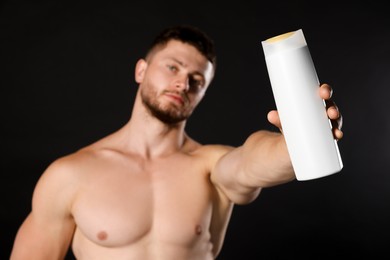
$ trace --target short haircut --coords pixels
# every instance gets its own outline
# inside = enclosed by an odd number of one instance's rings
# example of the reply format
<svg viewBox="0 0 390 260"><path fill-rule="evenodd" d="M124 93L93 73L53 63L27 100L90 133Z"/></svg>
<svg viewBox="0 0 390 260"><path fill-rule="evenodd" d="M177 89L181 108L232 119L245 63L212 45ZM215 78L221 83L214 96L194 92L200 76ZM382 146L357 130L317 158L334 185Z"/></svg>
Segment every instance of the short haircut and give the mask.
<svg viewBox="0 0 390 260"><path fill-rule="evenodd" d="M153 52L156 48L164 47L170 40L177 40L189 44L194 47L212 63L215 71L216 63L216 55L214 43L212 39L204 32L198 28L190 25L179 25L177 26L169 27L160 32L154 39L148 51L146 56Z"/></svg>

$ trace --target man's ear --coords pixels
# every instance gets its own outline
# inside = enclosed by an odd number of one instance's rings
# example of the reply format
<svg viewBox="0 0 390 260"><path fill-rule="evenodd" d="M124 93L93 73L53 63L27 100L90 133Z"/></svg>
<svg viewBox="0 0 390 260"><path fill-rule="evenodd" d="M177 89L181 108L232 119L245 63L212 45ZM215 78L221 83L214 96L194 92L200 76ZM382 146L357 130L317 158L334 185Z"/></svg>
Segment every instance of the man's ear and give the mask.
<svg viewBox="0 0 390 260"><path fill-rule="evenodd" d="M146 69L148 65L146 61L143 59L139 59L137 63L136 62L135 71L135 81L138 83L142 83L145 73Z"/></svg>

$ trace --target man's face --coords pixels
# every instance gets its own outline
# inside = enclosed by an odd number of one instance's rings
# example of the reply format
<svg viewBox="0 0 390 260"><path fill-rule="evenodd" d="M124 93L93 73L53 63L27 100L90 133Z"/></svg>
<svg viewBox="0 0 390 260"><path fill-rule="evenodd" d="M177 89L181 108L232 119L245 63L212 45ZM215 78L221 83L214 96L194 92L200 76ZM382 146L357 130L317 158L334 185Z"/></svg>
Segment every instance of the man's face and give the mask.
<svg viewBox="0 0 390 260"><path fill-rule="evenodd" d="M213 75L213 65L194 47L188 44L175 40L171 40L165 47L154 52L142 66L145 66L143 72L137 77L137 82L140 83L140 93L144 104L151 114L163 122L169 124L175 124L187 119L191 114L204 95L206 90L212 79Z"/></svg>

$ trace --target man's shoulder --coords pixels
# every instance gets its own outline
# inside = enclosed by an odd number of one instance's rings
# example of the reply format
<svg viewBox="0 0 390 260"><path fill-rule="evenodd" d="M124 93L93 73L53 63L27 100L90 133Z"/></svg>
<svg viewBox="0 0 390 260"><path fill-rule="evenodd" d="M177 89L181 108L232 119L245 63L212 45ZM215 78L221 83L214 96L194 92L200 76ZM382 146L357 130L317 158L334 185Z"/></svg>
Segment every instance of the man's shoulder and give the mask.
<svg viewBox="0 0 390 260"><path fill-rule="evenodd" d="M50 166L63 167L70 167L74 165L77 165L86 161L93 158L94 150L89 149L85 148L83 148L79 150L69 154L63 156L58 158L52 162Z"/></svg>
<svg viewBox="0 0 390 260"><path fill-rule="evenodd" d="M45 174L55 174L57 175L62 173L68 175L73 172L77 171L83 167L83 165L87 165L92 162L96 156L94 150L84 148L69 154L60 157L51 162L45 170Z"/></svg>
<svg viewBox="0 0 390 260"><path fill-rule="evenodd" d="M228 145L216 144L203 144L205 145L200 145L197 149L193 151L193 155L202 157L212 161L215 162L221 158L223 156L230 151L234 149L234 147Z"/></svg>
<svg viewBox="0 0 390 260"><path fill-rule="evenodd" d="M199 150L203 152L218 153L225 153L235 148L233 147L228 145L218 144L203 144L202 146L201 144Z"/></svg>

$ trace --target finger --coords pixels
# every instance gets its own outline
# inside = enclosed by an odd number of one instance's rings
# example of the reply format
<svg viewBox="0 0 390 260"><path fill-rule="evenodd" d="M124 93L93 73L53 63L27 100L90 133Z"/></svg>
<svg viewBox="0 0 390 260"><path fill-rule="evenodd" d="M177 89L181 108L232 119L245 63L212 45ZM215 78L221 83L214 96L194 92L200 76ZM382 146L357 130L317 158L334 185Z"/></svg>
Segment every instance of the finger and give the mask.
<svg viewBox="0 0 390 260"><path fill-rule="evenodd" d="M281 123L279 115L277 111L278 110L274 110L270 111L267 115L267 118L270 123L274 125L280 129L282 128L281 125Z"/></svg>
<svg viewBox="0 0 390 260"><path fill-rule="evenodd" d="M332 131L335 139L338 140L339 140L343 137L343 133L341 129L342 129L343 123L343 118L341 114L339 114L339 117L335 120L331 120L332 127Z"/></svg>
<svg viewBox="0 0 390 260"><path fill-rule="evenodd" d="M334 138L337 140L339 140L343 138L343 131L342 131L339 129L335 129L333 130Z"/></svg>
<svg viewBox="0 0 390 260"><path fill-rule="evenodd" d="M341 114L339 112L339 116L337 120L336 119L337 123L337 129L341 130L343 126L343 118Z"/></svg>
<svg viewBox="0 0 390 260"><path fill-rule="evenodd" d="M338 108L336 104L333 102L328 102L330 103L326 102L328 103L327 106L327 114L330 119L335 120L339 118L340 117L340 113Z"/></svg>
<svg viewBox="0 0 390 260"><path fill-rule="evenodd" d="M339 108L333 100L325 100L325 104L328 117L331 119L338 119L340 116Z"/></svg>
<svg viewBox="0 0 390 260"><path fill-rule="evenodd" d="M320 97L324 99L324 100L328 100L332 97L333 91L330 85L328 84L322 84L320 87L319 91Z"/></svg>

